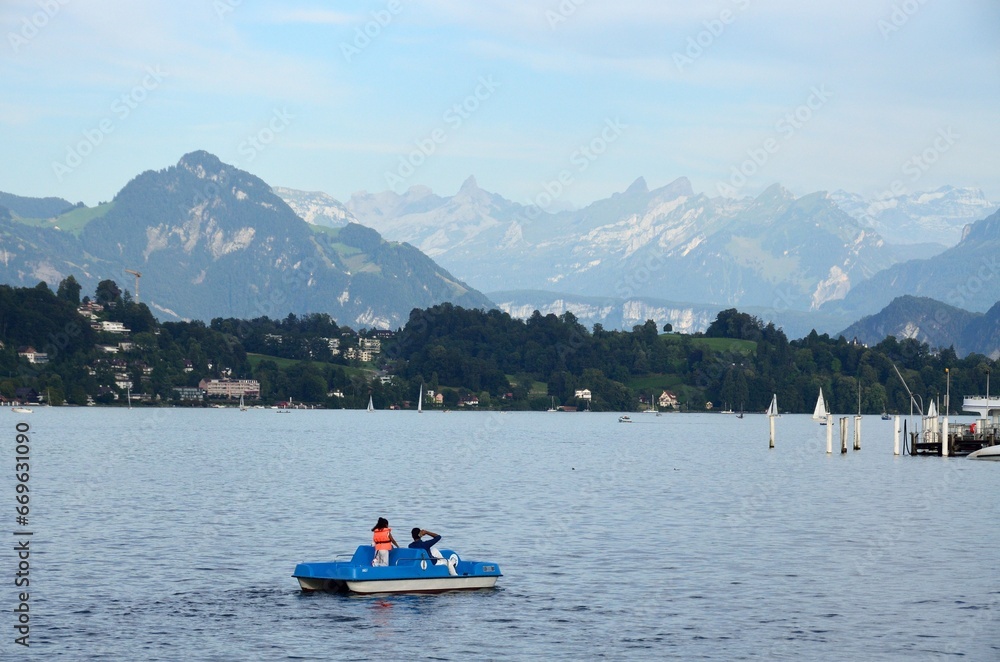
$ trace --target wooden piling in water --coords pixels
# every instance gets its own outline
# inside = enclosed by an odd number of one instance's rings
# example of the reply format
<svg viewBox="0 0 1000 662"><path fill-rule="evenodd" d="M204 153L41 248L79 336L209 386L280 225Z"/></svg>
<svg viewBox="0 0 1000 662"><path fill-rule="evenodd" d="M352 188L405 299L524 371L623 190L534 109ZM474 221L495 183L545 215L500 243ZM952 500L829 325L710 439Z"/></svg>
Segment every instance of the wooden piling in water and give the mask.
<svg viewBox="0 0 1000 662"><path fill-rule="evenodd" d="M847 417L840 417L840 427L841 449L841 454L847 454Z"/></svg>
<svg viewBox="0 0 1000 662"><path fill-rule="evenodd" d="M833 425L832 420L832 414L828 413L826 417L826 453L831 455L832 451L832 431Z"/></svg>
<svg viewBox="0 0 1000 662"><path fill-rule="evenodd" d="M860 450L861 446L861 416L854 416L854 450L856 451Z"/></svg>
<svg viewBox="0 0 1000 662"><path fill-rule="evenodd" d="M900 426L900 417L897 415L893 417L893 424L894 428L893 433L893 454L897 457L900 453L900 443L899 443L901 431Z"/></svg>

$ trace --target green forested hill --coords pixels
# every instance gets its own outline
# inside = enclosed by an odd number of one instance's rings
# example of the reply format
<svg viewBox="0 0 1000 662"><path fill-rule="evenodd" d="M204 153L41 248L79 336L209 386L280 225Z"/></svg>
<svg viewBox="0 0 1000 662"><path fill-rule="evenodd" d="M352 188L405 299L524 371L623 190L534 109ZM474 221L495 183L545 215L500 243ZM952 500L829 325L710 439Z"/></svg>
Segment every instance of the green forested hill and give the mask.
<svg viewBox="0 0 1000 662"><path fill-rule="evenodd" d="M37 198L19 196L4 192L0 192L0 206L5 207L19 218L48 219L60 215L74 206L67 200L55 197Z"/></svg>
<svg viewBox="0 0 1000 662"><path fill-rule="evenodd" d="M123 402L127 393L153 404L178 403L177 388L197 386L202 378L258 379L263 403L291 400L328 407L363 407L371 396L377 408L413 406L421 387L441 394L448 408L475 397L481 407L548 409L553 403L601 410L634 411L666 389L676 394L684 410L705 410L707 404L762 411L775 393L782 411L810 412L821 386L834 413L855 413L860 383L863 412L909 411L909 397L893 368L894 363L925 404L944 395L949 369L954 403L963 394L983 393L994 362L977 353L961 359L950 349L933 352L925 343L888 337L872 347L815 333L790 342L781 330L734 309L722 311L703 335L663 333L652 320L627 332L584 327L571 315L534 315L523 322L504 313L443 304L413 311L398 333L354 330L321 313L273 319L267 316L159 323L144 304L136 303L111 280L101 281L91 297L81 297L81 285L68 276L54 293L44 282L33 288L0 287L0 395L8 399L27 390L74 404ZM17 352L23 345L48 354L48 363L30 363ZM126 335L91 327L101 322L119 322L131 331ZM374 349L373 362L360 364L360 348ZM76 306L89 300L101 306L81 309L96 320L81 315ZM592 403L575 398L581 389L592 391Z"/></svg>
<svg viewBox="0 0 1000 662"><path fill-rule="evenodd" d="M954 344L956 352L964 355L976 350L981 351L980 344L973 339L973 344L966 346L962 343L965 328L983 314L969 312L926 297L917 297L908 295L896 298L877 314L864 317L840 333L848 338L855 338L864 343L870 344L879 342L890 335L898 337L912 337L933 347L945 347Z"/></svg>
<svg viewBox="0 0 1000 662"><path fill-rule="evenodd" d="M819 389L823 387L832 412L856 412L860 380L863 412L909 411L909 397L892 367L895 362L914 391L922 394L924 401L944 394L947 368L951 369L951 389L969 394L984 391L986 373L993 362L974 354L960 360L951 348L933 354L927 345L914 340L899 341L891 337L871 347L813 332L800 340L789 341L781 330L736 310L722 311L704 335L684 336L660 333L652 320L627 332L583 328L570 313L560 316L535 314L525 322L496 311L481 312L444 304L415 312L389 349L402 375L413 382L459 384L470 390L490 393L508 387L517 399L527 397L526 386L536 380L548 383L548 394L561 403L583 405L573 397L577 388L592 390L596 409L634 410L639 395L631 385L648 394L654 387L674 389L687 409L703 409L707 402L762 411L775 393L783 411L811 412ZM549 406L543 400L534 406Z"/></svg>

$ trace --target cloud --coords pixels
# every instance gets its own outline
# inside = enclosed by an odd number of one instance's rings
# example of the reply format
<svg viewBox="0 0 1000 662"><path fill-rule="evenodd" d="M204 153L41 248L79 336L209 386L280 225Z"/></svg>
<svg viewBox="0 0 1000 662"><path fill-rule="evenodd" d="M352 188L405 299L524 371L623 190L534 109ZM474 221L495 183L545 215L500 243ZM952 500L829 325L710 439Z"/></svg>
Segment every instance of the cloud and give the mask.
<svg viewBox="0 0 1000 662"><path fill-rule="evenodd" d="M274 9L262 14L262 18L267 21L280 24L294 24L298 23L316 25L348 25L358 22L359 18L352 14L328 10L314 9L295 9L286 7L279 9Z"/></svg>
<svg viewBox="0 0 1000 662"><path fill-rule="evenodd" d="M347 62L338 48L390 1L324 3L308 0L266 5L245 0L178 0L169 4L106 0L98 4L56 0L61 9L18 51L0 42L0 124L14 153L34 144L38 153L51 155L107 114L110 104L141 81L146 67L161 67L169 76L97 157L119 162L126 147L170 153L173 144L226 148L281 107L297 115L296 129L266 154L270 168L305 173L296 160L311 158L310 176L326 160L352 164L339 169L338 187L378 189L386 160L439 124L442 112L468 91L462 86L486 73L503 82L502 93L453 136L423 173L432 189L451 184L475 169L517 187L527 171L546 177L603 117L620 115L633 129L592 175L595 188L610 171L667 181L684 174L710 188L746 150L774 131L774 123L815 85L827 84L835 98L771 162L760 178L784 183L801 191L835 187L883 186L940 126L951 124L966 137L920 181L987 179L999 136L993 128L1000 63L996 57L1000 10L985 0L925 3L886 39L878 28L901 0L857 0L811 5L795 0L717 0L711 3L635 0L406 0L361 56ZM9 0L0 4L0 26L15 31L39 10L39 0ZM100 178L97 167L71 182L82 194ZM14 185L21 172L10 167L5 175ZM693 61L678 67L678 52ZM498 182L502 194L519 195ZM33 166L45 175L48 161Z"/></svg>
<svg viewBox="0 0 1000 662"><path fill-rule="evenodd" d="M335 70L325 58L283 50L249 17L241 24L240 7L221 18L212 12L210 4L198 3L200 14L190 12L190 6L108 0L98 5L67 3L16 60L19 85L69 95L82 88L110 101L137 83L136 79L146 67L161 67L169 73L161 94L190 102L209 97L240 96L274 104L294 99L297 103L330 101L343 91ZM287 17L333 20L334 12L306 12L284 11Z"/></svg>

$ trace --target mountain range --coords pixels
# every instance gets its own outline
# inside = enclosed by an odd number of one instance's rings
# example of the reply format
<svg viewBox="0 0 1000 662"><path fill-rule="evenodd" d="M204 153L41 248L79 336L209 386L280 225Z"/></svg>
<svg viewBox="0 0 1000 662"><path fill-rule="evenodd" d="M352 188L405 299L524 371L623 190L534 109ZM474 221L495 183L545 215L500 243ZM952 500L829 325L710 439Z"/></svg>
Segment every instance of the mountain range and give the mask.
<svg viewBox="0 0 1000 662"><path fill-rule="evenodd" d="M887 268L851 290L843 300L831 303L824 309L832 314L854 318L879 311L895 298L908 294L932 298L956 307L984 313L1000 299L1000 210L986 218L968 226L961 241L956 245L931 258L910 260Z"/></svg>
<svg viewBox="0 0 1000 662"><path fill-rule="evenodd" d="M125 268L141 272L141 300L166 318L283 317L289 313L327 312L340 322L372 327L396 327L406 320L412 309L447 301L469 307L488 307L492 303L480 293L460 282L410 245L384 241L376 231L351 222L336 230L306 223L261 179L220 161L208 152L196 152L183 156L175 167L141 173L122 188L112 201L93 208L76 208L48 219L15 218L8 208L0 220L1 246L0 279L11 284L34 285L41 279L53 284L71 273L90 292L100 279L128 279Z"/></svg>
<svg viewBox="0 0 1000 662"><path fill-rule="evenodd" d="M0 279L15 285L53 284L72 273L88 291L105 277L133 284L125 269L141 271L142 300L166 318L252 317L326 311L341 322L363 326L397 327L413 309L447 301L473 308L498 307L520 318L534 312L572 312L583 324L627 329L650 318L684 332L703 331L721 309L735 307L783 327L794 338L814 329L870 337L888 329L911 338L920 328L931 344L991 353L964 334L973 329L988 339L989 310L999 298L1000 214L966 224L976 211L993 206L976 190L950 187L893 199L869 200L841 191L800 196L774 184L759 195L736 200L695 193L686 177L651 191L641 176L625 190L581 208L550 212L483 190L471 176L454 196L441 196L422 186L404 192L356 193L344 204L327 194L273 186L204 152L193 152L168 169L143 172L123 187L112 201L89 207L59 198L29 198L0 193ZM925 307L895 301L912 293L951 305L950 322L932 333ZM909 243L890 243L882 236L900 224L909 226ZM952 232L963 222L959 243L948 249L942 231ZM851 322L881 312L860 327ZM905 220L893 222L889 209Z"/></svg>
<svg viewBox="0 0 1000 662"><path fill-rule="evenodd" d="M483 190L471 176L453 197L439 196L425 187L412 187L407 192L356 193L343 206L354 218L394 240L410 242L464 280L480 288L512 315L527 309L552 310L569 309L583 321L629 325L633 315L658 313L657 319L688 320L697 327L717 311L731 306L762 311L762 316L789 327L810 329L804 312L821 310L819 320L830 332L889 302L875 292L865 304L843 307L834 304L879 271L904 261L930 257L946 249L946 240L936 234L940 226L955 227L992 205L976 190L945 187L937 191L874 201L840 191L830 195L820 192L797 198L777 184L752 199L711 198L694 192L686 177L651 191L641 177L624 191L580 209L550 213ZM317 223L344 223L340 203L331 197L283 190L282 196L305 218L316 207L338 210ZM877 203L904 216L911 231L907 244L889 244L878 229L890 226L889 218L868 213ZM678 301L699 302L693 305L674 305Z"/></svg>
<svg viewBox="0 0 1000 662"><path fill-rule="evenodd" d="M356 194L345 204L355 217L392 239L411 243L460 277L485 291L532 289L565 294L627 298L637 296L732 306L814 311L827 302L843 298L852 287L894 263L932 255L942 247L923 245L902 247L888 244L879 234L842 210L831 197L821 192L797 198L777 184L756 197L734 200L695 193L685 177L651 191L641 177L623 192L577 210L549 214L482 190L471 177L453 197L444 198L418 187L404 193Z"/></svg>
<svg viewBox="0 0 1000 662"><path fill-rule="evenodd" d="M480 188L470 177L454 197L442 198L424 189L411 189L401 196L391 192L353 196L345 205L356 217L387 236L413 244L464 279L485 290L540 289L579 295L627 298L635 295L731 306L784 307L807 311L846 294L850 287L900 259L901 254L836 206L824 193L797 198L779 186L772 186L754 199L711 198L694 192L685 177L651 191L641 177L623 192L579 210L550 213L515 203Z"/></svg>
<svg viewBox="0 0 1000 662"><path fill-rule="evenodd" d="M997 210L997 204L988 200L981 189L944 186L935 190L893 195L889 193L873 198L866 198L860 195L838 190L831 193L831 198L838 206L864 225L874 230L890 242L904 245L925 243L939 245L943 248L953 246L961 240L968 225L989 215Z"/></svg>

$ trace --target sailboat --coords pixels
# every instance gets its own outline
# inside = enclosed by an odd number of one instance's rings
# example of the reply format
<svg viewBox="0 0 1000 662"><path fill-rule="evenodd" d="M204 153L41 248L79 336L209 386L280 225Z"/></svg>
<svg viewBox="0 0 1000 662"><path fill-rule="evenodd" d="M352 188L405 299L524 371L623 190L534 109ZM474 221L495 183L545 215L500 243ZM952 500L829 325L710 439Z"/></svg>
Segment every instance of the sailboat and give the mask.
<svg viewBox="0 0 1000 662"><path fill-rule="evenodd" d="M780 415L778 409L776 399L776 394L774 394L771 402L767 410L766 414L770 417L776 417Z"/></svg>
<svg viewBox="0 0 1000 662"><path fill-rule="evenodd" d="M659 413L657 409L655 396L651 391L650 398L650 407L647 409L642 411L641 413L649 413L659 415Z"/></svg>
<svg viewBox="0 0 1000 662"><path fill-rule="evenodd" d="M247 411L247 408L244 403L244 394L241 394L240 397L239 407L240 411Z"/></svg>
<svg viewBox="0 0 1000 662"><path fill-rule="evenodd" d="M127 396L128 408L132 410L131 398L130 383L127 387Z"/></svg>
<svg viewBox="0 0 1000 662"><path fill-rule="evenodd" d="M557 410L554 405L554 396L551 396L550 401L550 408L546 411L551 412L556 412Z"/></svg>
<svg viewBox="0 0 1000 662"><path fill-rule="evenodd" d="M370 412L374 412L375 410L373 404L373 400L371 395L370 394L369 402L367 407L367 411Z"/></svg>
<svg viewBox="0 0 1000 662"><path fill-rule="evenodd" d="M417 413L422 413L422 405L423 385L421 384L418 398L418 402Z"/></svg>
<svg viewBox="0 0 1000 662"><path fill-rule="evenodd" d="M821 425L826 425L828 413L823 395L822 388L820 388L816 405L812 417L815 420L819 420Z"/></svg>

